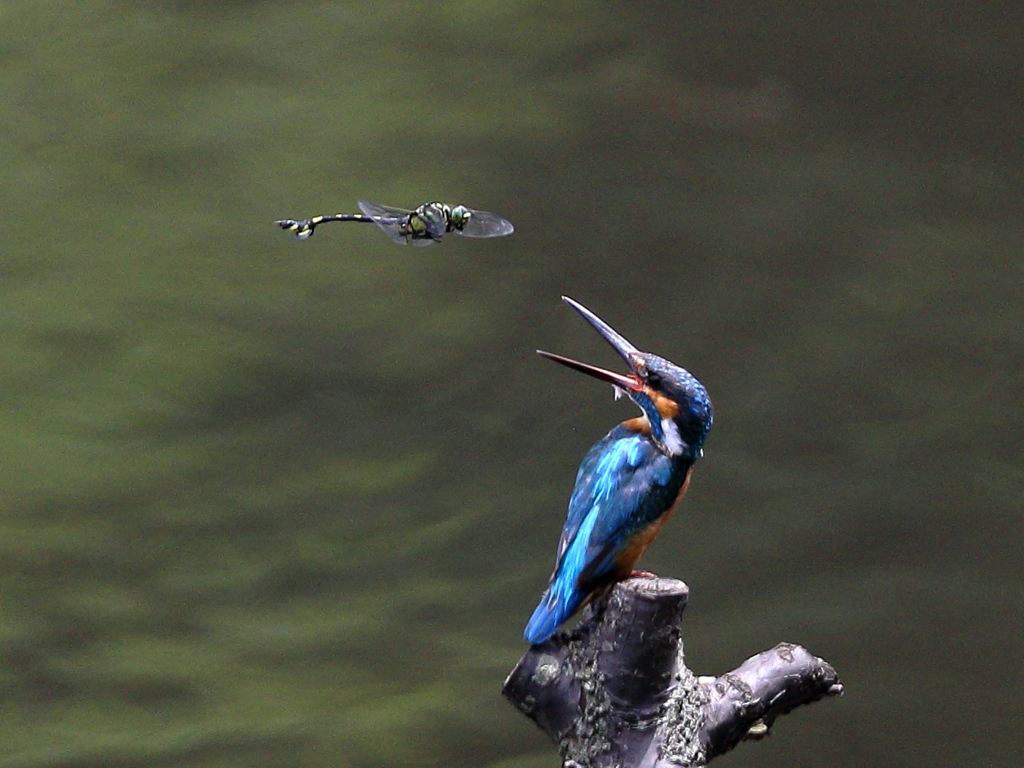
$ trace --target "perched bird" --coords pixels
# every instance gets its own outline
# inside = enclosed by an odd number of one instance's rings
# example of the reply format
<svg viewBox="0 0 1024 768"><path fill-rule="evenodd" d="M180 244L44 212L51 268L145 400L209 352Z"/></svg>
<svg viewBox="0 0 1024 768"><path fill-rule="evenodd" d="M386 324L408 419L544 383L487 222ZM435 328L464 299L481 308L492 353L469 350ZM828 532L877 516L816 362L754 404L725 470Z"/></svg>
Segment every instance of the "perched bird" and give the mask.
<svg viewBox="0 0 1024 768"><path fill-rule="evenodd" d="M568 297L562 297L605 338L629 366L630 374L621 374L540 350L542 356L613 385L617 398L624 393L640 407L643 415L620 423L589 450L578 471L549 586L525 628L524 638L532 644L544 643L579 608L618 581L630 576L637 561L660 531L687 488L692 467L702 453L702 447L712 423L712 406L704 386L686 370L654 354L642 352L589 310Z"/></svg>

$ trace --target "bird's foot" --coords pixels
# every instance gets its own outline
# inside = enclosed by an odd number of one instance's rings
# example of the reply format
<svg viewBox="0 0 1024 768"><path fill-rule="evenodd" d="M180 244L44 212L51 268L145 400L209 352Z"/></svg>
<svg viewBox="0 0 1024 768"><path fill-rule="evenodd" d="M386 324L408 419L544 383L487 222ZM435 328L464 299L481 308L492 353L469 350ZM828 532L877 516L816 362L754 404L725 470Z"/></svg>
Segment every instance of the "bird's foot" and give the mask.
<svg viewBox="0 0 1024 768"><path fill-rule="evenodd" d="M639 570L633 570L630 575L630 578L656 579L657 577L655 574L647 571Z"/></svg>

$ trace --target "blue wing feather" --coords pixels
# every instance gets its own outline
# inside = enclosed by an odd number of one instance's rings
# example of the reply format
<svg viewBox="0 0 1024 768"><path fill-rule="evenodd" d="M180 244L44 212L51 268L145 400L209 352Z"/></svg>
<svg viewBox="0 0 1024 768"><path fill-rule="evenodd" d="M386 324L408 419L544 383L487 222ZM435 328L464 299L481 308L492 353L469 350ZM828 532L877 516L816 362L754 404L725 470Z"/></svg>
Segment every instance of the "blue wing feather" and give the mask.
<svg viewBox="0 0 1024 768"><path fill-rule="evenodd" d="M527 626L524 637L533 644L547 640L562 622L568 619L592 593L614 579L617 555L635 533L657 519L671 506L685 477L673 461L659 450L647 436L620 425L592 447L582 462L570 501L567 520L559 543L555 569L548 589Z"/></svg>

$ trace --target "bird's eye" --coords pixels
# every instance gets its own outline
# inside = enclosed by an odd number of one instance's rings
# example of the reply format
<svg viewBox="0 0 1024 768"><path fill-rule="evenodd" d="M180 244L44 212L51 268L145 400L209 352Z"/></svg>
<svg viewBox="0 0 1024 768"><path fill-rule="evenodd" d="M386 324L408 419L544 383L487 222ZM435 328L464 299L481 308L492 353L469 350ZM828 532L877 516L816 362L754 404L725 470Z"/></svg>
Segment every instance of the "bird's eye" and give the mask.
<svg viewBox="0 0 1024 768"><path fill-rule="evenodd" d="M646 376L646 380L649 385L657 386L661 381L661 376L657 372L648 370Z"/></svg>

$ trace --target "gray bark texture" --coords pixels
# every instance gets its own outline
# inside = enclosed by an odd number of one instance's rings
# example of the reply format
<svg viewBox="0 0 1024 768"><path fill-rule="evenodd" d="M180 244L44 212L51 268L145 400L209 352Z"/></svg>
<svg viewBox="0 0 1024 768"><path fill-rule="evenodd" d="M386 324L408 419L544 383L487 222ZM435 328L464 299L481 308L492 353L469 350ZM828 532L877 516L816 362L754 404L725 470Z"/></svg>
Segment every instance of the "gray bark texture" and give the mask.
<svg viewBox="0 0 1024 768"><path fill-rule="evenodd" d="M733 748L742 740L762 738L778 717L801 705L844 692L834 668L800 646L784 643L750 658L733 671L717 677L697 677L685 666L679 622L687 601L688 587L681 581L651 577L635 577L619 583L585 609L582 621L570 632L560 632L545 643L531 647L505 681L502 694L558 743L565 768L674 768L702 765Z"/></svg>

